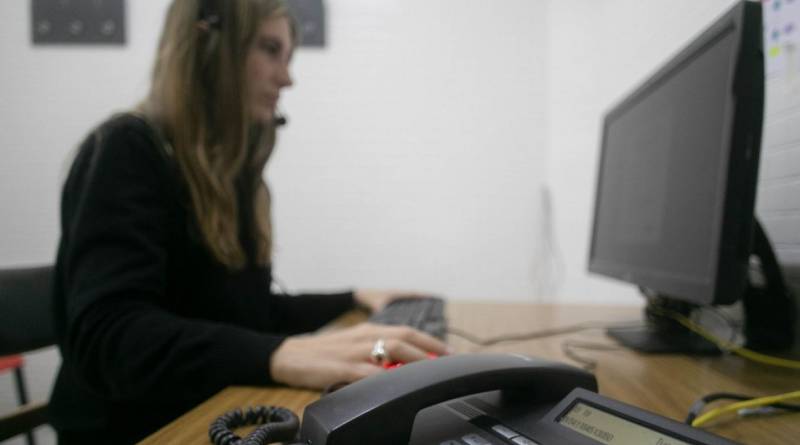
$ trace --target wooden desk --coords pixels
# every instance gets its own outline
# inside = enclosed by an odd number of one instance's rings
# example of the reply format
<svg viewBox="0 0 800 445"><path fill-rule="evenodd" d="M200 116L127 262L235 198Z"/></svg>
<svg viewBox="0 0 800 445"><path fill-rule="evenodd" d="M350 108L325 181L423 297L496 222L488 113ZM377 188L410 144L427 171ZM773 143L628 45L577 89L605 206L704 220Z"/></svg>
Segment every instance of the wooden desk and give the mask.
<svg viewBox="0 0 800 445"><path fill-rule="evenodd" d="M596 374L602 394L682 422L693 401L704 395L715 392L731 392L755 396L772 395L800 389L800 372L759 365L734 356L714 357L656 356L639 354L625 349L599 350L570 348L574 354L597 363ZM491 337L504 334L562 327L588 321L611 323L640 318L640 309L628 307L469 303L451 302L447 308L451 326L462 329L479 330L481 337ZM305 406L318 398L318 392L280 388L230 387L145 439L141 444L208 444L207 426L219 415L233 408L260 404L285 406L300 414ZM771 445L797 443L800 432L800 414L784 414L744 419L727 418L710 426L708 430L745 444ZM486 348L478 347L452 335L449 342L459 352L513 352L576 363L563 350L565 342L615 345L599 328L587 331L530 341L505 343Z"/></svg>

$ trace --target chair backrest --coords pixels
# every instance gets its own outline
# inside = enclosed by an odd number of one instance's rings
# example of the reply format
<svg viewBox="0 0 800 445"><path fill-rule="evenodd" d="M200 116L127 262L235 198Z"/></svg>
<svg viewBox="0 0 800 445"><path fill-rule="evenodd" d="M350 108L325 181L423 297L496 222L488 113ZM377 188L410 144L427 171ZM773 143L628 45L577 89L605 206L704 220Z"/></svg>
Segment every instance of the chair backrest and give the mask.
<svg viewBox="0 0 800 445"><path fill-rule="evenodd" d="M0 417L0 442L4 441L22 434L28 434L28 444L35 444L30 435L35 428L48 423L49 419L47 414L48 406L47 402L33 402L25 405L6 415Z"/></svg>
<svg viewBox="0 0 800 445"><path fill-rule="evenodd" d="M52 266L5 269L0 269L0 356L21 353L53 345L56 341L52 307L52 288L53 270Z"/></svg>
<svg viewBox="0 0 800 445"><path fill-rule="evenodd" d="M56 341L53 317L52 288L53 266L34 267L7 269L0 269L0 356L18 354L54 345ZM27 432L28 443L33 445L34 441L31 431L35 428L48 422L48 402L29 403L10 413L0 416L0 442Z"/></svg>

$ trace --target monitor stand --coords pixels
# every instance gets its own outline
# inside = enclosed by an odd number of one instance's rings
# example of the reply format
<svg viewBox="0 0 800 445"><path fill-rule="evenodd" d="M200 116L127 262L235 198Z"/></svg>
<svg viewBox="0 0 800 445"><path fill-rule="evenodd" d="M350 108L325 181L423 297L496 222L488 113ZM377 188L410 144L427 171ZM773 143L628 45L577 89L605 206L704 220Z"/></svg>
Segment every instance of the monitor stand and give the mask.
<svg viewBox="0 0 800 445"><path fill-rule="evenodd" d="M794 340L795 301L783 278L782 273L771 245L760 222L755 219L753 256L760 264L763 280L749 279L747 289L743 297L745 346L750 349L762 351L779 351L791 348ZM679 353L697 355L717 354L721 352L717 346L691 331L673 319L665 315L664 312L676 312L688 317L700 306L667 297L651 296L645 308L645 326L633 328L616 328L608 329L607 334L623 345L632 349L648 353Z"/></svg>
<svg viewBox="0 0 800 445"><path fill-rule="evenodd" d="M763 283L755 283L751 280L743 300L745 321L744 326L745 346L750 349L762 351L777 351L789 349L793 346L797 302L792 292L784 280L783 273L771 244L760 222L756 218L755 222L754 255L760 263L760 269L763 275Z"/></svg>
<svg viewBox="0 0 800 445"><path fill-rule="evenodd" d="M717 346L691 331L673 319L663 315L665 311L677 312L687 317L699 306L678 300L662 297L650 297L645 308L645 326L609 328L606 333L624 346L644 353L676 353L696 355L711 355L720 354L721 350Z"/></svg>

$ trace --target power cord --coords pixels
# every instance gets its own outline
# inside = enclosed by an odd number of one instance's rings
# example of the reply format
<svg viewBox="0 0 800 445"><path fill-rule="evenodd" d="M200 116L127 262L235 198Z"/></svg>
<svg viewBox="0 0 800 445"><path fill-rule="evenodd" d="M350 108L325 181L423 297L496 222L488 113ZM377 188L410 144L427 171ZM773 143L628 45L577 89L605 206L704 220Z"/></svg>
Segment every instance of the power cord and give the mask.
<svg viewBox="0 0 800 445"><path fill-rule="evenodd" d="M800 390L774 396L755 398L741 395L725 393L716 393L705 396L693 404L685 422L695 427L700 427L722 416L737 411L741 416L748 415L767 413L777 410L800 412L800 405L782 403L791 400L800 400ZM673 311L667 311L659 309L658 312L673 319L688 329L713 343L722 350L731 352L751 361L772 366L800 370L800 361L771 356L753 351L733 343L732 339L727 341L717 337L684 315ZM707 404L720 399L740 400L738 402L716 408L702 415L699 414Z"/></svg>
<svg viewBox="0 0 800 445"><path fill-rule="evenodd" d="M800 361L771 356L753 351L738 345L732 342L723 340L715 336L699 325L682 314L672 311L656 308L653 310L661 315L670 317L688 329L703 337L707 340L715 344L720 350L731 352L749 360L760 363L778 367L800 370Z"/></svg>
<svg viewBox="0 0 800 445"><path fill-rule="evenodd" d="M623 349L618 346L601 343L584 342L578 341L567 340L561 343L562 353L575 362L581 365L582 368L593 373L597 366L597 361L583 356L574 351L578 349L593 351L617 351Z"/></svg>
<svg viewBox="0 0 800 445"><path fill-rule="evenodd" d="M494 345L503 342L522 341L526 341L573 333L594 329L605 329L617 326L606 323L596 322L588 322L559 328L547 329L525 333L511 334L502 335L488 338L480 338L460 329L453 327L447 327L447 333L459 337L476 345L485 347ZM621 324L618 326L630 326L630 324Z"/></svg>
<svg viewBox="0 0 800 445"><path fill-rule="evenodd" d="M722 393L708 395L695 402L692 406L685 422L694 427L700 427L722 416L733 412L737 412L741 415L750 415L758 413L770 412L777 409L795 412L800 412L800 405L782 403L792 400L800 400L800 390L788 393L772 396L756 398L734 394ZM713 409L706 413L701 415L699 414L708 403L723 399L741 400L741 401Z"/></svg>

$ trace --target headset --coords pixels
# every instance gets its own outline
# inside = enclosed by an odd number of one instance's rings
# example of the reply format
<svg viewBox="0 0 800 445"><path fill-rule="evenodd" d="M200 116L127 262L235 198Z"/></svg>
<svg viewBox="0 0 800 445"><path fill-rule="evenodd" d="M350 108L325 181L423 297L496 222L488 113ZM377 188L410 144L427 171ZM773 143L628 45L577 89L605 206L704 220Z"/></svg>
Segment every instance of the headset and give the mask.
<svg viewBox="0 0 800 445"><path fill-rule="evenodd" d="M220 30L222 21L217 1L212 0L200 0L198 10L198 26L204 29L213 29Z"/></svg>
<svg viewBox="0 0 800 445"><path fill-rule="evenodd" d="M276 111L276 112L273 119L273 126L277 128L278 127L284 126L288 124L288 119L284 113L280 112Z"/></svg>
<svg viewBox="0 0 800 445"><path fill-rule="evenodd" d="M215 30L220 30L222 25L222 16L219 8L219 4L217 0L200 0L198 7L198 19L197 26L201 29L208 31L212 29ZM272 124L276 128L284 126L288 124L288 119L285 114L276 111Z"/></svg>

